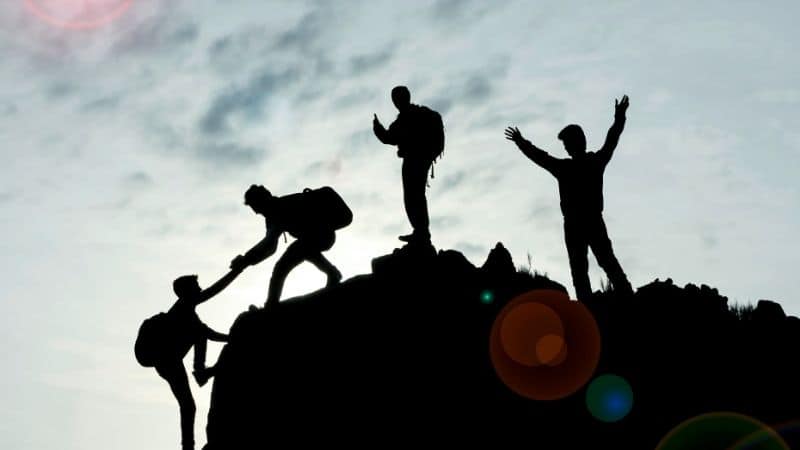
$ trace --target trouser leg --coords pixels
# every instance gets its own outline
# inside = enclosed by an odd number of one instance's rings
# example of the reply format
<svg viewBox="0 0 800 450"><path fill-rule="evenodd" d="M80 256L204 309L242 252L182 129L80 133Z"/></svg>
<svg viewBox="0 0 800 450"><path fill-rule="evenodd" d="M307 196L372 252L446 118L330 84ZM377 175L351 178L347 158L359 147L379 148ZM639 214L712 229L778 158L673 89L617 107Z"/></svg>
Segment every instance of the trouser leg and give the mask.
<svg viewBox="0 0 800 450"><path fill-rule="evenodd" d="M424 161L419 161L406 158L403 162L402 171L404 202L406 213L415 235L422 238L429 239L430 235L429 226L429 215L426 194L426 186L427 178L431 163Z"/></svg>
<svg viewBox="0 0 800 450"><path fill-rule="evenodd" d="M169 386L179 405L182 445L184 450L194 450L194 425L196 410L196 406L192 396L186 371L182 363L179 362L173 365L155 368L159 375L168 382Z"/></svg>
<svg viewBox="0 0 800 450"><path fill-rule="evenodd" d="M578 300L582 300L588 298L592 292L588 272L588 246L582 221L574 220L572 221L565 221L564 226L565 241L568 255L575 293Z"/></svg>
<svg viewBox="0 0 800 450"><path fill-rule="evenodd" d="M199 338L195 341L194 348L194 362L193 364L194 370L200 370L205 369L205 365L207 349L207 340L204 336Z"/></svg>
<svg viewBox="0 0 800 450"><path fill-rule="evenodd" d="M342 276L341 272L321 253L315 253L317 254L312 254L306 259L314 265L327 276L327 285L331 286L337 283L341 280Z"/></svg>
<svg viewBox="0 0 800 450"><path fill-rule="evenodd" d="M291 244L277 262L274 267L269 286L266 306L273 306L279 302L284 284L287 277L291 270L301 263L307 257L300 239Z"/></svg>
<svg viewBox="0 0 800 450"><path fill-rule="evenodd" d="M326 275L328 280L328 286L334 285L340 281L342 277L341 273L322 253L322 252L330 249L335 242L335 232L330 232L330 233L320 237L315 240L313 247L309 249L307 258L306 259Z"/></svg>
<svg viewBox="0 0 800 450"><path fill-rule="evenodd" d="M594 222L590 235L589 243L600 267L605 271L614 289L622 293L632 293L632 288L630 283L620 264L614 254L612 246L603 218L601 217Z"/></svg>

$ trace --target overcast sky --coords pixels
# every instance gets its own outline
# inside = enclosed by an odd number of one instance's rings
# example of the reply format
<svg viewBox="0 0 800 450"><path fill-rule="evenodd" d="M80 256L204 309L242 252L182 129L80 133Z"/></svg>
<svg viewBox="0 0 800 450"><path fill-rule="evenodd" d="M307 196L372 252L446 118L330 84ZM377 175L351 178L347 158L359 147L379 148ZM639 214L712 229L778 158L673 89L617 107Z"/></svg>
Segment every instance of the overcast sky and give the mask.
<svg viewBox="0 0 800 450"><path fill-rule="evenodd" d="M674 1L428 1L268 2L261 0L136 0L112 23L90 30L62 29L32 14L22 0L0 2L0 231L4 237L0 254L0 388L6 404L0 411L0 447L18 449L103 449L176 448L179 441L177 407L162 379L133 360L132 343L140 321L174 302L170 284L179 275L196 272L205 287L225 272L230 259L263 237L263 222L242 205L242 193L252 183L261 183L279 195L320 185L334 185L355 211L354 225L342 231L328 256L348 277L368 271L373 257L390 252L409 229L402 207L399 158L371 135L372 113L388 124L396 116L388 92L399 83L410 87L413 101L441 111L447 129L447 147L429 191L434 241L438 247L458 249L478 265L497 241L505 243L521 266L529 254L534 268L571 287L555 181L504 140L502 128L513 123L536 144L559 157L567 156L555 135L568 122L584 126L590 149L599 147L613 119L614 98L630 95L629 120L605 179L605 216L618 258L637 287L657 278L714 285L733 302L780 301L789 314L800 314L800 289L796 285L800 149L800 64L796 61L798 2ZM198 311L207 323L224 331L247 305L264 303L272 260L245 272L230 288ZM304 265L288 278L286 296L321 288L325 277ZM202 445L210 387L193 388L199 405L196 437ZM592 282L597 288L603 276L592 259ZM86 0L99 9L111 0Z"/></svg>

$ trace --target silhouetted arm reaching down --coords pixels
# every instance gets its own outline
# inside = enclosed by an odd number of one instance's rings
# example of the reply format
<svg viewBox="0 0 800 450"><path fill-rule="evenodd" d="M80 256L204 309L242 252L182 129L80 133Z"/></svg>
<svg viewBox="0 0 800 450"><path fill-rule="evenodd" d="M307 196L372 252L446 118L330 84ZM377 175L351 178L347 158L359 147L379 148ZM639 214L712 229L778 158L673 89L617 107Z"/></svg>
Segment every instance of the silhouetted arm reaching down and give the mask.
<svg viewBox="0 0 800 450"><path fill-rule="evenodd" d="M283 230L273 226L268 226L266 237L248 251L242 256L235 259L231 264L231 268L235 268L239 267L243 268L250 265L256 265L272 255L276 252L279 238Z"/></svg>
<svg viewBox="0 0 800 450"><path fill-rule="evenodd" d="M204 290L198 295L195 305L198 305L206 301L220 293L224 289L242 272L242 268L237 267L234 268L211 286Z"/></svg>
<svg viewBox="0 0 800 450"><path fill-rule="evenodd" d="M376 114L374 114L373 125L373 129L374 133L379 140L383 143L389 145L397 145L398 143L396 139L391 132L384 127L378 119Z"/></svg>
<svg viewBox="0 0 800 450"><path fill-rule="evenodd" d="M597 153L606 165L609 162L617 145L625 124L626 118L625 114L629 104L629 100L627 95L624 95L621 100L615 100L615 119L607 134L607 136L604 144Z"/></svg>
<svg viewBox="0 0 800 450"><path fill-rule="evenodd" d="M548 171L552 174L555 175L559 159L552 156L545 151L540 149L524 138L518 128L514 127L508 127L505 131L506 138L514 142L522 152L522 153L535 163Z"/></svg>

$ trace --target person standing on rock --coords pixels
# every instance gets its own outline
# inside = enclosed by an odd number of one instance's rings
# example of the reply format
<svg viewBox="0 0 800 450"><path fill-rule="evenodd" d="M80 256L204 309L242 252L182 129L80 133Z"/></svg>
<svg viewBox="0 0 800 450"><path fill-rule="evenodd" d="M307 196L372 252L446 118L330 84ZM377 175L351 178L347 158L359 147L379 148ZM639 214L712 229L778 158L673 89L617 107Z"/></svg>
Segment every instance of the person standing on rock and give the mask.
<svg viewBox="0 0 800 450"><path fill-rule="evenodd" d="M620 100L615 100L615 120L609 130L604 145L596 152L586 152L586 138L580 126L573 124L566 126L558 135L571 158L556 158L526 140L516 127L508 127L505 131L506 138L514 142L526 157L552 174L558 181L561 208L564 219L564 233L576 297L580 300L588 298L592 292L588 275L588 247L592 248L599 265L605 270L615 291L627 295L632 294L632 287L614 253L603 218L603 177L605 169L611 158L624 128L629 100L626 95Z"/></svg>
<svg viewBox="0 0 800 450"><path fill-rule="evenodd" d="M374 114L373 129L375 135L382 143L398 147L397 156L403 159L402 170L403 194L406 213L413 230L411 234L400 236L401 241L412 243L430 244L431 237L429 227L430 222L426 195L427 177L433 163L443 153L445 141L442 119L439 113L425 106L412 104L409 89L404 86L397 86L391 90L392 101L400 113L387 130Z"/></svg>

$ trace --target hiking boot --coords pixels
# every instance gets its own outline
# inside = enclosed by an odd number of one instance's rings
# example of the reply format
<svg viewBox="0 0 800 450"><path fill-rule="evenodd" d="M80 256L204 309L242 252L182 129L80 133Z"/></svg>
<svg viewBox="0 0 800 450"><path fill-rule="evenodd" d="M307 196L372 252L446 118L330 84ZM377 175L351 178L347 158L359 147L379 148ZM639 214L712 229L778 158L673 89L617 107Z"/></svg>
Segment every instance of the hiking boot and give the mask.
<svg viewBox="0 0 800 450"><path fill-rule="evenodd" d="M414 234L412 233L413 234L403 235L402 235L397 238L401 241L405 242L409 242L414 238Z"/></svg>
<svg viewBox="0 0 800 450"><path fill-rule="evenodd" d="M617 296L618 297L622 300L632 300L634 297L634 292L631 286L629 285L628 285L614 291Z"/></svg>
<svg viewBox="0 0 800 450"><path fill-rule="evenodd" d="M329 274L328 277L327 281L326 288L330 288L335 286L339 284L341 281L343 277L341 273L338 269L333 269L336 271L332 274Z"/></svg>
<svg viewBox="0 0 800 450"><path fill-rule="evenodd" d="M197 383L200 387L204 386L212 376L211 371L207 368L198 368L200 369L195 369L192 373Z"/></svg>
<svg viewBox="0 0 800 450"><path fill-rule="evenodd" d="M430 243L430 234L426 233L424 234L415 232L413 233L399 236L398 239L404 242L411 243Z"/></svg>
<svg viewBox="0 0 800 450"><path fill-rule="evenodd" d="M269 299L268 298L264 304L263 312L270 312L274 310L279 302L280 301L276 301Z"/></svg>

